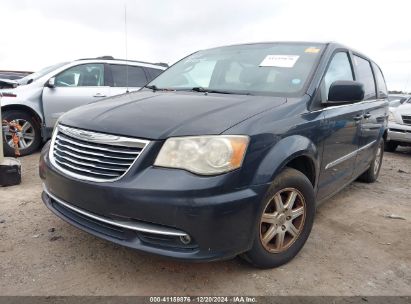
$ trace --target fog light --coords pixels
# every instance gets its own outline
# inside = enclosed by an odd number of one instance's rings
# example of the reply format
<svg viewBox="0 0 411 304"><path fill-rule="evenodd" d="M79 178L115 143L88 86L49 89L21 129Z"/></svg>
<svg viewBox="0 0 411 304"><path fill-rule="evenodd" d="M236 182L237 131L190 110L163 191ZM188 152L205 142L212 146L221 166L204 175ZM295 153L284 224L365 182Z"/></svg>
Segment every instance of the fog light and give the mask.
<svg viewBox="0 0 411 304"><path fill-rule="evenodd" d="M188 235L183 235L185 236L180 236L180 241L184 244L186 245L190 243L191 241L191 237Z"/></svg>

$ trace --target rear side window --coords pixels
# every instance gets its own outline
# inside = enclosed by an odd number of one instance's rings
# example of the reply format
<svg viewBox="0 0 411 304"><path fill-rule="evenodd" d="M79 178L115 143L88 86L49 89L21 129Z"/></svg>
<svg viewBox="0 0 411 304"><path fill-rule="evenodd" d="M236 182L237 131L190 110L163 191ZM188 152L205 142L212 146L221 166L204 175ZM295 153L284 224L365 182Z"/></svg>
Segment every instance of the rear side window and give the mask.
<svg viewBox="0 0 411 304"><path fill-rule="evenodd" d="M328 99L328 95L329 89L332 83L339 80L353 80L353 75L351 66L347 52L339 52L334 55L331 61L327 71L324 78L324 82L322 86L322 96Z"/></svg>
<svg viewBox="0 0 411 304"><path fill-rule="evenodd" d="M153 80L155 78L163 72L163 70L151 68L146 68L146 70L148 73L150 78L149 81Z"/></svg>
<svg viewBox="0 0 411 304"><path fill-rule="evenodd" d="M364 96L364 100L367 100L376 99L376 91L374 77L371 68L370 62L358 56L354 55L354 59L356 67L357 75L357 81L363 83L364 87L365 94Z"/></svg>
<svg viewBox="0 0 411 304"><path fill-rule="evenodd" d="M378 89L378 94L379 98L387 98L388 96L388 92L384 77L379 67L374 63L372 63L374 71Z"/></svg>
<svg viewBox="0 0 411 304"><path fill-rule="evenodd" d="M144 71L142 67L134 66L120 65L116 65L112 64L111 67L113 82L113 87L142 87L147 83L147 79Z"/></svg>

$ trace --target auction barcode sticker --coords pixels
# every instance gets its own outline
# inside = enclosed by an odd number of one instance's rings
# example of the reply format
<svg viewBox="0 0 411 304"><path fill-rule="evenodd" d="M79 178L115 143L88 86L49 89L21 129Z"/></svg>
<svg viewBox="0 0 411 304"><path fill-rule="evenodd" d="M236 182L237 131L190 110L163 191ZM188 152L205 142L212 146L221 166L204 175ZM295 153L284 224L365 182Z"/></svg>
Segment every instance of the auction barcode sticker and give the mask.
<svg viewBox="0 0 411 304"><path fill-rule="evenodd" d="M299 58L299 56L297 55L267 55L264 59L260 64L259 66L262 67L281 67L292 68L295 64Z"/></svg>

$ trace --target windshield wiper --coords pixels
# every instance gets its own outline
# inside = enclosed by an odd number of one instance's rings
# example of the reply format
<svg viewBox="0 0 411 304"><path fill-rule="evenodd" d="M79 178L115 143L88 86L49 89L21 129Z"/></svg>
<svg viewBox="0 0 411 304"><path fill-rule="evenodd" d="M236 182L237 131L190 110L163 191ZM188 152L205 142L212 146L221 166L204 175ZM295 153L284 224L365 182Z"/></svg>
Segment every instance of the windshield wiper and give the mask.
<svg viewBox="0 0 411 304"><path fill-rule="evenodd" d="M194 87L190 90L198 92L211 93L229 94L234 94L236 93L226 91L222 91L218 90L208 89L201 87Z"/></svg>
<svg viewBox="0 0 411 304"><path fill-rule="evenodd" d="M175 89L165 88L159 88L155 85L147 85L143 87L146 88L153 90L153 92L160 91L175 91Z"/></svg>
<svg viewBox="0 0 411 304"><path fill-rule="evenodd" d="M190 90L197 92L211 93L228 94L248 95L252 95L250 93L242 92L232 92L228 91L220 90L209 89L201 87L194 87Z"/></svg>
<svg viewBox="0 0 411 304"><path fill-rule="evenodd" d="M154 92L159 90L159 88L155 85L145 85L144 88L152 89L153 91Z"/></svg>
<svg viewBox="0 0 411 304"><path fill-rule="evenodd" d="M208 90L202 87L194 87L190 90L194 91L199 92L209 92Z"/></svg>

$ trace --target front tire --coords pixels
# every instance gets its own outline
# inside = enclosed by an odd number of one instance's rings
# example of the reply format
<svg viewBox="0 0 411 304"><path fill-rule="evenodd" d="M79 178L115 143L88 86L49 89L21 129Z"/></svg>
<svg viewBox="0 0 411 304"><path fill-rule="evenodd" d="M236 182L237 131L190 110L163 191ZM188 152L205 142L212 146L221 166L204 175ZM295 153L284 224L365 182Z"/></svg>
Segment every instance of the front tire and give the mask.
<svg viewBox="0 0 411 304"><path fill-rule="evenodd" d="M15 110L5 111L2 114L2 119L4 120L11 121L16 120L22 127L22 137L19 142L19 146L20 156L28 155L38 150L41 144L41 133L39 123L29 114L23 111ZM12 140L12 134L4 132L3 135L3 144L4 154L11 157L15 156L14 147Z"/></svg>
<svg viewBox="0 0 411 304"><path fill-rule="evenodd" d="M264 200L256 223L257 227L253 245L250 251L246 252L242 257L255 266L261 268L270 268L277 267L286 263L295 257L304 245L311 231L315 215L315 196L312 184L304 174L297 170L290 168L285 168L273 182Z"/></svg>

